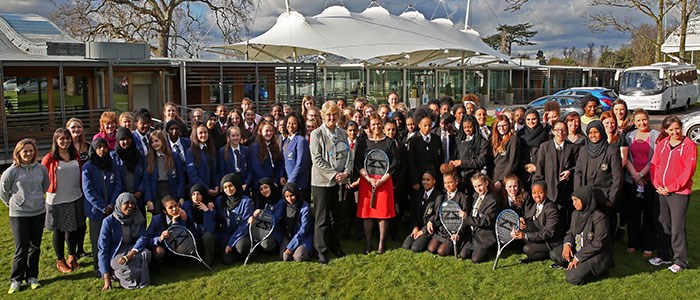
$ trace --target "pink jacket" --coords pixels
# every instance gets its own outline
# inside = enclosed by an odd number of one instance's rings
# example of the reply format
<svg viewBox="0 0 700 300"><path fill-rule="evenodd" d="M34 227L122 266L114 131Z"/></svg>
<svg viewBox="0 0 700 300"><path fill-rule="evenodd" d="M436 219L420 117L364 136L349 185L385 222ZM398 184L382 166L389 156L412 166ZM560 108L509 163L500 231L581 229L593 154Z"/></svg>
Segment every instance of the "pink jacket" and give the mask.
<svg viewBox="0 0 700 300"><path fill-rule="evenodd" d="M691 194L693 185L692 179L696 169L697 147L695 143L690 139L686 137L683 140L676 148L672 149L669 142L671 137L667 137L657 143L651 162L651 168L650 170L652 183L656 188L665 187L672 193L687 195Z"/></svg>

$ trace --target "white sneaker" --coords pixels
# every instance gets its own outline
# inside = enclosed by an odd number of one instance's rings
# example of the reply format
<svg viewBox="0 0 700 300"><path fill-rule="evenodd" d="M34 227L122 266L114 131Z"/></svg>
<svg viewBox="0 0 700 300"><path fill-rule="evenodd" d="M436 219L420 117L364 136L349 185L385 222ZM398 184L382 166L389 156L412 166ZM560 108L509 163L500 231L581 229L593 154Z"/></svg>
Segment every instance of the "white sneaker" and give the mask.
<svg viewBox="0 0 700 300"><path fill-rule="evenodd" d="M12 279L10 287L8 291L8 294L12 294L19 291L20 290L21 282L13 280Z"/></svg>
<svg viewBox="0 0 700 300"><path fill-rule="evenodd" d="M41 285L39 282L38 278L33 277L28 279L27 278L27 283L29 284L31 289L34 290L40 287Z"/></svg>
<svg viewBox="0 0 700 300"><path fill-rule="evenodd" d="M679 265L675 264L674 264L669 267L668 266L668 271L669 270L674 273L677 273L685 269Z"/></svg>
<svg viewBox="0 0 700 300"><path fill-rule="evenodd" d="M650 259L649 258L648 262L653 265L655 266L659 266L663 264L672 264L672 262L670 261L666 261L658 257L654 257Z"/></svg>

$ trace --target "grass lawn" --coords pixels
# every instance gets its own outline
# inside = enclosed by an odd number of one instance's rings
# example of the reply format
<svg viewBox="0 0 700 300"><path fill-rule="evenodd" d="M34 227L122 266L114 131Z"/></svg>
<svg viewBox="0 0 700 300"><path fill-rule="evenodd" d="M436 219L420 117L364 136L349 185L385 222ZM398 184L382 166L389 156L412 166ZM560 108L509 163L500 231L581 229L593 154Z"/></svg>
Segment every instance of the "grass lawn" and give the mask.
<svg viewBox="0 0 700 300"><path fill-rule="evenodd" d="M43 238L40 269L41 288L32 292L24 284L21 291L13 295L4 294L9 285L9 277L14 246L7 218L7 208L0 205L0 215L4 215L0 231L0 263L5 284L0 287L0 299L91 299L95 298L118 299L155 299L159 297L179 299L279 299L305 299L309 298L342 299L522 299L689 299L697 297L700 286L700 241L700 175L696 175L694 191L687 217L687 230L691 268L675 275L664 268L649 265L640 254L626 254L625 243L617 242L615 246L616 267L611 270L609 277L582 287L569 285L564 280L564 271L549 269L550 261L519 265L517 261L525 256L507 250L496 271L491 271L492 261L477 265L450 257L436 257L427 253L415 254L399 249L397 241L390 244L391 250L383 255L362 255L362 242L347 241L342 245L349 255L340 259L332 259L329 265L321 265L314 262L298 263L278 262L276 256L264 254L254 258L252 265L225 267L216 261L213 272L209 272L195 262L185 261L178 269L165 265L152 272L152 286L141 290L129 291L118 287L101 294L102 280L93 277L90 257L80 260L84 267L78 271L67 275L59 274L55 268L55 258L51 244L51 233L46 231Z"/></svg>

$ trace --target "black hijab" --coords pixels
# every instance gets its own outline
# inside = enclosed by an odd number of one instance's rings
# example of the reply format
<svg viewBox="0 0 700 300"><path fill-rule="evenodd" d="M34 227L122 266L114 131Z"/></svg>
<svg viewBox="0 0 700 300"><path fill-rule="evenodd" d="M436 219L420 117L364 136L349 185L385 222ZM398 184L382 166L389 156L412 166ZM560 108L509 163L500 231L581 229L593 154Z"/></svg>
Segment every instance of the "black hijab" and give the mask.
<svg viewBox="0 0 700 300"><path fill-rule="evenodd" d="M588 124L588 126L586 129L586 147L590 157L595 158L601 155L607 150L608 146L608 139L602 123L600 120L594 120ZM600 140L596 143L591 142L588 136L591 128L595 128L599 131L601 135Z"/></svg>
<svg viewBox="0 0 700 300"><path fill-rule="evenodd" d="M274 183L273 179L266 177L262 177L258 182L259 186L266 185L270 186L270 195L267 197L265 197L260 193L258 201L257 206L262 209L268 204L274 206L276 202L280 199L280 194L277 187Z"/></svg>
<svg viewBox="0 0 700 300"><path fill-rule="evenodd" d="M99 169L105 171L112 171L112 160L108 152L103 158L96 154L96 150L101 143L108 147L107 141L103 138L97 138L92 141L91 146L89 150L89 157L91 162Z"/></svg>
<svg viewBox="0 0 700 300"><path fill-rule="evenodd" d="M591 220L593 212L596 210L597 204L595 197L594 189L589 186L583 186L575 190L572 196L580 199L583 205L583 210L579 211L575 210L572 215L572 219L577 220L576 225L574 229L574 234L582 233L584 229L588 224Z"/></svg>
<svg viewBox="0 0 700 300"><path fill-rule="evenodd" d="M209 197L208 196L208 192L205 186L201 184L196 184L191 187L190 192L190 197L195 191L199 192L202 196L202 201L205 205L210 203ZM193 202L192 214L193 220L198 224L202 224L203 222L203 213Z"/></svg>
<svg viewBox="0 0 700 300"><path fill-rule="evenodd" d="M547 133L543 125L542 125L539 113L533 109L528 109L524 115L525 117L530 114L535 114L537 117L537 125L533 128L528 127L527 125L517 132L517 136L523 140L526 144L528 146L532 148L539 147L546 138L547 137Z"/></svg>
<svg viewBox="0 0 700 300"><path fill-rule="evenodd" d="M117 142L115 148L115 150L119 158L123 161L126 168L129 172L134 172L135 168L141 157L141 154L135 146L132 134L128 129L123 127L119 127L116 134L116 138ZM130 147L125 149L120 146L119 141L127 138L131 138L132 142Z"/></svg>
<svg viewBox="0 0 700 300"><path fill-rule="evenodd" d="M297 197L296 202L292 204L286 201L286 196L285 199L285 208L283 221L284 223L285 233L287 237L291 237L295 234L297 225L299 221L300 212L303 202L298 197L298 190L296 184L292 182L288 182L282 189L282 194L283 198L287 192L291 193Z"/></svg>
<svg viewBox="0 0 700 300"><path fill-rule="evenodd" d="M397 123L397 141L403 141L407 134L406 119L404 115L400 111L396 111L392 113L392 119L396 119L397 118L401 121L401 123L400 127L397 121L396 125Z"/></svg>
<svg viewBox="0 0 700 300"><path fill-rule="evenodd" d="M243 192L242 184L239 178L236 174L231 173L226 175L221 179L220 185L220 189L223 193L224 188L223 187L225 183L230 182L234 185L235 189L235 195L229 196L224 193L223 196L225 200L225 206L227 211L235 209L242 200Z"/></svg>

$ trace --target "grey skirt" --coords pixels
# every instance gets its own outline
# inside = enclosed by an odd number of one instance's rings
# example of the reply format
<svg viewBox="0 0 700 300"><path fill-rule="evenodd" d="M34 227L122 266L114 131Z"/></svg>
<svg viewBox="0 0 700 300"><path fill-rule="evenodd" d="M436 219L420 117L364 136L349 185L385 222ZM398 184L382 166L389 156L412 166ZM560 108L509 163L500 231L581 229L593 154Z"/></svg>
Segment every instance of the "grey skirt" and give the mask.
<svg viewBox="0 0 700 300"><path fill-rule="evenodd" d="M45 228L52 231L57 230L65 232L71 232L75 231L80 227L85 224L85 217L82 198L71 202L54 205L46 204Z"/></svg>

